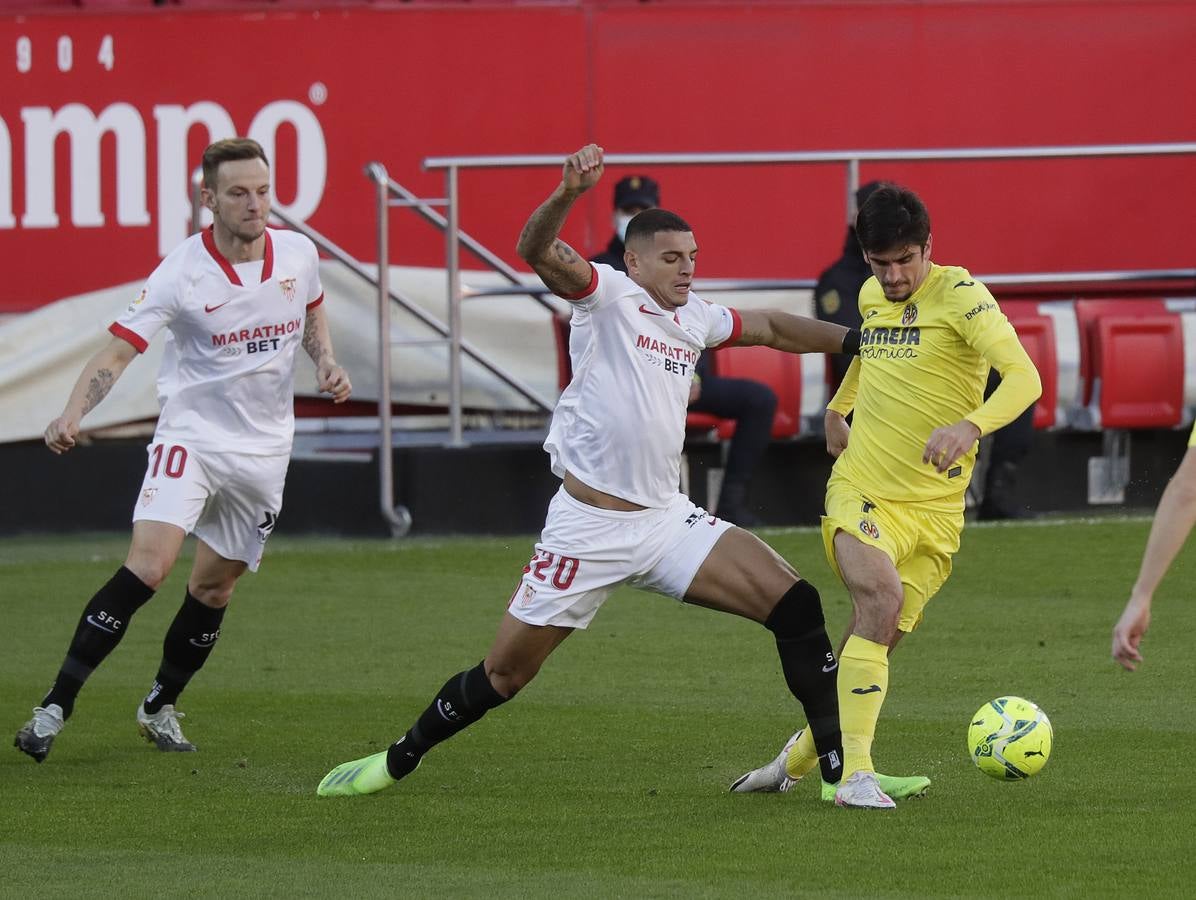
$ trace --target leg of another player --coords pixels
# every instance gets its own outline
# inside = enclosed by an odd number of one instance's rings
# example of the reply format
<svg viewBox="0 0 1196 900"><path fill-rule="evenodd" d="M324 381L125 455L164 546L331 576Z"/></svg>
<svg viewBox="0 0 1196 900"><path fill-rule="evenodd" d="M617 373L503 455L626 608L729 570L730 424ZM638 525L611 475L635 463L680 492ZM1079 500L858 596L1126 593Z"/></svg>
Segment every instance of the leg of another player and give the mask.
<svg viewBox="0 0 1196 900"><path fill-rule="evenodd" d="M801 577L779 554L750 532L734 527L723 534L700 567L686 594L686 602L743 616L760 623L773 632L787 686L804 709L826 782L838 783L842 772L842 742L836 686L836 659L826 632L820 597L816 589Z"/></svg>
<svg viewBox="0 0 1196 900"><path fill-rule="evenodd" d="M387 787L414 771L429 750L479 720L490 710L506 702L533 679L546 659L574 629L564 627L529 625L506 612L494 640L484 660L471 669L457 673L449 678L411 728L385 752L337 766L321 782L316 792L321 796L348 796L372 793Z"/></svg>
<svg viewBox="0 0 1196 900"><path fill-rule="evenodd" d="M149 600L173 567L185 536L181 528L161 522L137 521L133 527L131 544L125 563L94 595L83 610L63 662L51 688L29 722L19 731L14 745L40 762L46 758L54 738L72 713L77 696L88 677L115 648L123 637L134 613Z"/></svg>
<svg viewBox="0 0 1196 900"><path fill-rule="evenodd" d="M164 751L188 751L196 749L183 736L177 720L181 715L175 709L179 696L194 675L203 667L219 638L221 623L238 578L247 570L247 563L222 557L203 540L197 542L196 556L183 601L164 638L162 659L152 687L138 711L138 722L144 736Z"/></svg>

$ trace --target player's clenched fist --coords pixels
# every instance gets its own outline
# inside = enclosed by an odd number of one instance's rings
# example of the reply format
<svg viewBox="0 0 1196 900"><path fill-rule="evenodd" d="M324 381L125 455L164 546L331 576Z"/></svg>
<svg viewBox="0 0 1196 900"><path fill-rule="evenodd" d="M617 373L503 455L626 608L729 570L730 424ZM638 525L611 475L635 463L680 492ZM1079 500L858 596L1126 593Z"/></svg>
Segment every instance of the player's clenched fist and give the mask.
<svg viewBox="0 0 1196 900"><path fill-rule="evenodd" d="M60 454L74 447L76 443L75 438L79 430L79 423L67 416L60 416L51 422L44 431L44 439L48 448L56 454Z"/></svg>
<svg viewBox="0 0 1196 900"><path fill-rule="evenodd" d="M573 193L583 193L599 181L604 171L604 149L596 144L589 144L567 157L563 167L562 181L565 189Z"/></svg>
<svg viewBox="0 0 1196 900"><path fill-rule="evenodd" d="M334 364L329 365L321 365L318 369L318 388L321 392L330 394L335 403L341 403L349 399L352 389L348 374L341 366Z"/></svg>

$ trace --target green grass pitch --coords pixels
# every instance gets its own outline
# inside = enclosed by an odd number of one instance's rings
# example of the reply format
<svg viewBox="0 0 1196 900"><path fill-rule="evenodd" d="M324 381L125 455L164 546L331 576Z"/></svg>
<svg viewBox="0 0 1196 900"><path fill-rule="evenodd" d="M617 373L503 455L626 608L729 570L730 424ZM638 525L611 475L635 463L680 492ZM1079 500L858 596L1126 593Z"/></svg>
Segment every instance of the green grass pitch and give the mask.
<svg viewBox="0 0 1196 900"><path fill-rule="evenodd" d="M183 559L157 598L138 614L125 641L92 679L47 762L40 766L10 747L0 754L0 893L6 896L671 897L1192 896L1196 805L1191 764L1196 747L1196 611L1188 592L1196 567L1183 555L1160 591L1142 669L1126 674L1109 659L1109 634L1135 573L1149 524L1143 519L967 528L952 579L893 658L890 690L873 750L880 769L931 776L931 794L885 813L842 810L820 803L813 782L782 795L730 795L726 787L740 773L770 759L799 721L767 632L754 624L625 589L613 596L589 630L570 637L520 697L428 756L416 774L383 794L349 800L317 799L313 789L333 764L380 750L399 736L447 677L481 659L531 546L531 538L417 540L395 543L275 538L260 573L242 581L216 653L180 701L197 754L160 754L137 736L133 712L154 674L166 625L180 601L189 561ZM0 548L2 730L8 743L55 673L83 603L124 557L124 537L7 539ZM987 699L1009 693L1031 698L1049 713L1055 729L1055 749L1044 773L1026 782L998 783L975 770L963 746L970 715ZM765 531L765 537L821 589L834 641L848 618L848 597L828 572L815 531Z"/></svg>

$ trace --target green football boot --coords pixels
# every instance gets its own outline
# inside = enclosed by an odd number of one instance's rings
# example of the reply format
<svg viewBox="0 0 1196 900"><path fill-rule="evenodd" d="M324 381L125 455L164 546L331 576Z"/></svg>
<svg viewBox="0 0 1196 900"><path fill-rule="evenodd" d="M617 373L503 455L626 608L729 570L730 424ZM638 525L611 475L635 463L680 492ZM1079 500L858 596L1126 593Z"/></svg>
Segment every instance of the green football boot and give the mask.
<svg viewBox="0 0 1196 900"><path fill-rule="evenodd" d="M317 789L318 796L324 797L365 795L381 791L397 782L390 775L387 768L387 751L383 751L367 757L344 763L336 767L323 778Z"/></svg>

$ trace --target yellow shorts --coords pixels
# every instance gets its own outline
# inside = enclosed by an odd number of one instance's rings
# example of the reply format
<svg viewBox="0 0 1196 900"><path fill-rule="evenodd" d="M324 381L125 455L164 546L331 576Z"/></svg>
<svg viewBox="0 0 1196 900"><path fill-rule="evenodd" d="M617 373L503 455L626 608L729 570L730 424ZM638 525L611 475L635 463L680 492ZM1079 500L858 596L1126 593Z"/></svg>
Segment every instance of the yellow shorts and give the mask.
<svg viewBox="0 0 1196 900"><path fill-rule="evenodd" d="M842 579L834 551L834 537L840 529L864 543L882 550L894 563L904 588L904 600L898 624L900 631L912 632L921 621L924 607L946 581L952 571L952 555L958 551L964 522L963 501L906 502L871 499L847 479L832 477L828 484L825 503L826 515L821 518L822 536L827 559L835 573Z"/></svg>

